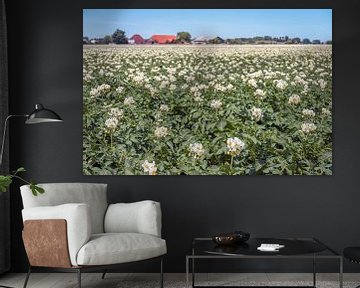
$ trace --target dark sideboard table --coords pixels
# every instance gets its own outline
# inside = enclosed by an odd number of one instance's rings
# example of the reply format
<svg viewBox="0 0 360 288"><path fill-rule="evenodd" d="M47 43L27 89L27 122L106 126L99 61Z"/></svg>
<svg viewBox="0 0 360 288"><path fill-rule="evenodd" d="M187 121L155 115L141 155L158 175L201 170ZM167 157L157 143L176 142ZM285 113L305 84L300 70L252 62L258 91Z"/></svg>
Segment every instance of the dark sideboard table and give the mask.
<svg viewBox="0 0 360 288"><path fill-rule="evenodd" d="M231 259L237 259L241 260L248 259L256 259L260 260L273 259L291 259L300 260L305 259L312 260L313 278L313 285L309 286L293 286L296 287L316 287L316 260L324 259L335 260L339 261L339 287L343 288L343 260L342 255L338 254L337 252L315 238L286 238L281 239L269 238L250 238L247 242L228 246L220 246L214 243L211 238L194 238L193 241L191 251L186 257L186 287L204 287L195 285L195 260L207 259L208 260ZM280 244L286 246L277 252L264 252L257 250L261 243L267 243ZM191 286L189 280L190 272L192 277ZM230 286L233 287L248 287L246 286Z"/></svg>

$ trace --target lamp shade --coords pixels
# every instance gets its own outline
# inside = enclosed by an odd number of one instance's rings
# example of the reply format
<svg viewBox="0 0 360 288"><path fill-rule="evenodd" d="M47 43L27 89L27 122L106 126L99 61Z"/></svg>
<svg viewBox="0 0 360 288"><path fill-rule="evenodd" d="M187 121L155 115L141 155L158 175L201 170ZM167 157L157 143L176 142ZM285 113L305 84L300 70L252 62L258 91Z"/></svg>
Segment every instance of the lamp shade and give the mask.
<svg viewBox="0 0 360 288"><path fill-rule="evenodd" d="M36 104L35 106L35 110L29 114L26 121L24 122L27 124L34 124L50 122L61 122L63 121L61 117L56 113L50 109L44 108L44 106L40 104Z"/></svg>

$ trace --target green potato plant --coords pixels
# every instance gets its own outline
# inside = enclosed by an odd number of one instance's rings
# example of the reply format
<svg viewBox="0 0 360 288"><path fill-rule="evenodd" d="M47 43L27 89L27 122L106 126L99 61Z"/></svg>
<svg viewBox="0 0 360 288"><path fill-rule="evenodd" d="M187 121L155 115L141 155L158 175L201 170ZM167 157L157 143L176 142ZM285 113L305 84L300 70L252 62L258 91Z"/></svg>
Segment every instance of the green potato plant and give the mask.
<svg viewBox="0 0 360 288"><path fill-rule="evenodd" d="M332 175L332 45L273 45L269 46L207 45L200 46L192 45L142 45L138 46L123 45L119 46L85 46L83 52L83 174L88 175Z"/></svg>

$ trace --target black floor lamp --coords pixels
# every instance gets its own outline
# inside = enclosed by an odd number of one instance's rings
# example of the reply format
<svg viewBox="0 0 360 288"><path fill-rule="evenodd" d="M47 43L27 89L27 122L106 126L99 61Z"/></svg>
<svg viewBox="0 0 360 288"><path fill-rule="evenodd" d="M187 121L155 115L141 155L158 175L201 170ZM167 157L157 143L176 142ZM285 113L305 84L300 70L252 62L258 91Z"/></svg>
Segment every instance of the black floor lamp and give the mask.
<svg viewBox="0 0 360 288"><path fill-rule="evenodd" d="M63 121L61 117L56 113L50 109L44 108L44 106L40 104L36 104L35 106L35 110L29 114L10 115L5 119L2 143L0 154L0 166L1 168L2 164L4 149L6 138L7 128L9 120L12 118L20 117L27 118L25 122L27 124L35 124L52 122L61 122Z"/></svg>
<svg viewBox="0 0 360 288"><path fill-rule="evenodd" d="M3 157L5 142L6 142L7 130L8 123L11 118L17 118L21 117L26 118L25 124L26 123L27 124L52 123L61 122L63 121L61 117L56 113L50 109L44 108L44 106L40 104L36 104L35 106L35 110L29 114L11 115L7 116L5 120L4 127L3 135L1 143L2 143L0 153L0 169L2 166ZM0 284L0 287L8 288L12 288L13 287L5 286Z"/></svg>

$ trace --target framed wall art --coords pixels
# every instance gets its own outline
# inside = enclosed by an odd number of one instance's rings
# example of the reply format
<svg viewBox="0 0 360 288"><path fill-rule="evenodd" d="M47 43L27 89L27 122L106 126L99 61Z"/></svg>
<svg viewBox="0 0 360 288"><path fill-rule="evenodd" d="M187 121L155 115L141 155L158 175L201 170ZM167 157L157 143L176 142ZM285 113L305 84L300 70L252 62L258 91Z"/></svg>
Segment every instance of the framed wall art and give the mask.
<svg viewBox="0 0 360 288"><path fill-rule="evenodd" d="M332 175L332 9L83 9L83 174L88 175Z"/></svg>

